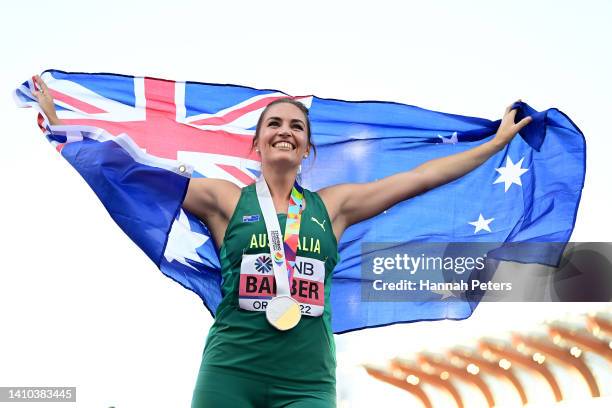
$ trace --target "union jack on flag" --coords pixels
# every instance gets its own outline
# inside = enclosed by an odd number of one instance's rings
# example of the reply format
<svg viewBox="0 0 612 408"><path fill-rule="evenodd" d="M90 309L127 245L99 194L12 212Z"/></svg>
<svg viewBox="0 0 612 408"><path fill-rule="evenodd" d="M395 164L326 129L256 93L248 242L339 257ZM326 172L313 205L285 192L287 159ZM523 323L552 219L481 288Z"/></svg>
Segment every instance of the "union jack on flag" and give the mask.
<svg viewBox="0 0 612 408"><path fill-rule="evenodd" d="M169 81L151 78L120 76L109 78L94 78L87 74L70 74L54 71L43 73L42 78L48 84L57 106L58 116L64 123L105 129L111 135L128 134L133 141L147 153L157 157L189 162L195 170L193 176L225 179L241 186L251 184L259 175L259 159L250 148L257 121L263 109L274 100L288 95L275 91L263 91L241 87L235 93L219 92L219 86ZM312 97L299 97L298 100L309 108L312 102ZM24 88L21 94L34 101ZM65 144L57 142L58 151ZM30 81L28 89L33 89L34 84Z"/></svg>
<svg viewBox="0 0 612 408"><path fill-rule="evenodd" d="M50 69L42 75L54 98L59 117L65 125L51 127L32 94L36 85L29 79L13 92L18 105L39 110L39 125L48 139L88 183L120 227L166 275L200 296L213 315L222 297L219 257L205 224L181 208L190 177L222 178L243 187L258 178L261 166L250 148L259 116L268 103L287 94L272 90L260 90L241 86L183 82L110 74L67 73ZM534 120L508 145L468 175L391 208L378 216L349 227L339 243L340 262L334 270L330 297L333 329L336 333L402 322L469 317L476 304L468 302L444 302L444 294L427 293L442 302L381 302L363 297L362 287L369 284L362 274L362 243L453 242L567 242L573 230L585 172L585 143L583 134L566 115L554 108L539 112L522 102L516 103L517 121L528 115ZM501 122L437 112L399 103L374 101L352 102L306 96L296 98L308 107L313 141L317 149L316 160L310 156L301 177L303 186L314 191L333 184L368 182L411 169L425 161L463 151L490 140Z"/></svg>

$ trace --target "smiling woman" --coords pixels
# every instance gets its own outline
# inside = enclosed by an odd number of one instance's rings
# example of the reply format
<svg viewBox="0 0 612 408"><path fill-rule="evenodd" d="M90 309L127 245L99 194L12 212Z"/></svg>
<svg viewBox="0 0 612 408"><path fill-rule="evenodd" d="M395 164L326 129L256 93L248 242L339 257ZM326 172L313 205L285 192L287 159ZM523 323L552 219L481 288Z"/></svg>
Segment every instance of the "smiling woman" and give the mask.
<svg viewBox="0 0 612 408"><path fill-rule="evenodd" d="M329 301L331 274L338 260L337 243L346 227L373 216L400 201L456 178L474 168L500 149L531 119L527 118L515 125L510 108L506 111L503 130L494 141L467 152L428 163L412 171L367 184L333 186L314 193L301 188L296 181L298 167L313 149L308 112L302 104L288 97L269 104L260 117L252 145L261 158L262 180L241 190L234 186L205 179L192 179L184 206L208 222L220 248L223 276L223 298L208 337L193 401L193 407L239 406L294 407L335 407L335 348L332 335ZM269 273L268 253L257 242L267 228L272 259L287 267L283 274L275 272L273 278ZM284 256L275 254L275 247L280 248L280 237L270 225L276 220L274 213L278 216L278 224L287 223L284 233ZM294 300L274 312L277 322L270 319L275 300L284 297ZM262 212L266 223L243 222ZM284 322L292 329L282 332L271 329L270 324L282 330ZM270 198L268 217L262 194ZM291 287L283 290L281 282L288 279ZM298 244L307 237L313 245ZM317 222L300 224L303 217Z"/></svg>
<svg viewBox="0 0 612 408"><path fill-rule="evenodd" d="M338 243L345 229L354 224L379 214L397 203L454 180L474 169L505 146L532 118L527 117L514 124L516 110L508 107L494 138L473 148L454 155L425 162L411 170L362 184L338 184L313 192L301 187L296 179L301 162L314 150L307 108L291 98L278 98L264 109L258 122L252 145L261 159L261 176L257 182L241 189L229 181L211 178L194 178L190 180L182 206L208 226L220 255L223 298L216 311L215 321L208 335L192 403L192 407L274 407L311 408L335 406L336 362L331 320L330 296L332 271L338 262ZM50 124L60 126L51 94L40 77L35 77L39 90L33 93Z"/></svg>
<svg viewBox="0 0 612 408"><path fill-rule="evenodd" d="M285 120L289 120L289 126L301 133L305 132L307 136L307 141L308 147L304 157L306 159L311 148L316 156L316 149L312 142L311 127L307 109L302 103L288 97L286 98L279 98L267 105L260 117L257 124L255 136L252 143L252 149L256 148L260 135L264 118L266 118L266 127L273 129L283 125L282 118L273 114L268 114L269 110L277 105L285 115ZM291 108L286 105L292 105L302 113L296 116L296 112L291 112ZM290 146L296 148L295 144Z"/></svg>
<svg viewBox="0 0 612 408"><path fill-rule="evenodd" d="M255 406L329 407L335 405L335 358L329 302L332 271L338 260L336 236L314 224L300 221L314 218L331 224L324 204L318 195L300 187L296 182L298 168L312 148L308 112L303 105L289 98L282 98L268 105L260 117L252 146L261 158L261 168L264 180L240 190L235 185L211 183L207 180L192 179L184 204L185 208L208 220L213 215L202 210L211 208L216 200L207 190L211 184L229 198L227 207L221 207L225 214L211 223L211 229L220 244L224 296L209 334L192 403L194 407ZM252 221L254 214L260 222L243 222L245 218ZM284 234L277 228L284 223Z"/></svg>

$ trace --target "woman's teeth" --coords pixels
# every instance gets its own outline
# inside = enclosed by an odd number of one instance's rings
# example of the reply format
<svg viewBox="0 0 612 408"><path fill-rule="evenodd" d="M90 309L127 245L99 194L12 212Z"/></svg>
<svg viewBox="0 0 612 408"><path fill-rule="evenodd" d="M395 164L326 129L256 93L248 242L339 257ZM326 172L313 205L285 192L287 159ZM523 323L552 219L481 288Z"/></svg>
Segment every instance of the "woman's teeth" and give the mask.
<svg viewBox="0 0 612 408"><path fill-rule="evenodd" d="M291 150L294 148L293 145L287 142L278 142L274 144L273 147L282 150Z"/></svg>

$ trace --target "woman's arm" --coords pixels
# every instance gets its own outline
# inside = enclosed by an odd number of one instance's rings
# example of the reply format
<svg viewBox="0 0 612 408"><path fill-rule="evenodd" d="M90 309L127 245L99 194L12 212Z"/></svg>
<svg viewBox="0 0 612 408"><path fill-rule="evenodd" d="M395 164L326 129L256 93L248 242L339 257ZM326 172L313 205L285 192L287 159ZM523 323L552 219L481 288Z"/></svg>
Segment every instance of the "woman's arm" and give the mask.
<svg viewBox="0 0 612 408"><path fill-rule="evenodd" d="M464 175L479 166L509 143L516 134L531 121L531 117L527 117L515 124L516 109L512 110L510 105L506 110L500 126L494 139L470 150L445 157L428 161L411 170L386 177L374 182L359 184L341 184L322 189L318 192L326 206L330 217L335 235L338 240L346 228L356 223L379 214L387 209L400 202L452 181Z"/></svg>
<svg viewBox="0 0 612 408"><path fill-rule="evenodd" d="M238 186L226 180L207 178L192 178L189 183L186 196L183 202L182 207L196 216L205 223L211 232L218 248L220 248L227 226L239 200L241 191Z"/></svg>

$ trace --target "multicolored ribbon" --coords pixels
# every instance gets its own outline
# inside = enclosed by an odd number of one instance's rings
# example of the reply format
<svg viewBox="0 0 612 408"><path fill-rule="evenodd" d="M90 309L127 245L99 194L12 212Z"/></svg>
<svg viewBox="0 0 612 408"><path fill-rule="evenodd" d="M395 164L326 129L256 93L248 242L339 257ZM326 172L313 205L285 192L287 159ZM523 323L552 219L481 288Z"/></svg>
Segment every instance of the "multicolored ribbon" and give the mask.
<svg viewBox="0 0 612 408"><path fill-rule="evenodd" d="M280 244L280 227L269 188L263 176L256 183L257 198L263 214L267 230L271 256L273 260L274 273L277 289L276 296L291 296L290 291L290 284L293 277L295 262L297 255L297 248L299 240L299 233L301 221L301 216L304 206L304 201L303 188L295 181L291 191L288 208L283 245Z"/></svg>
<svg viewBox="0 0 612 408"><path fill-rule="evenodd" d="M299 234L301 222L301 214L303 210L304 197L303 194L303 189L296 181L292 189L288 207L288 211L286 221L284 239L284 246L286 265L289 283L290 285L293 278L294 269L297 252L297 248L299 240Z"/></svg>

